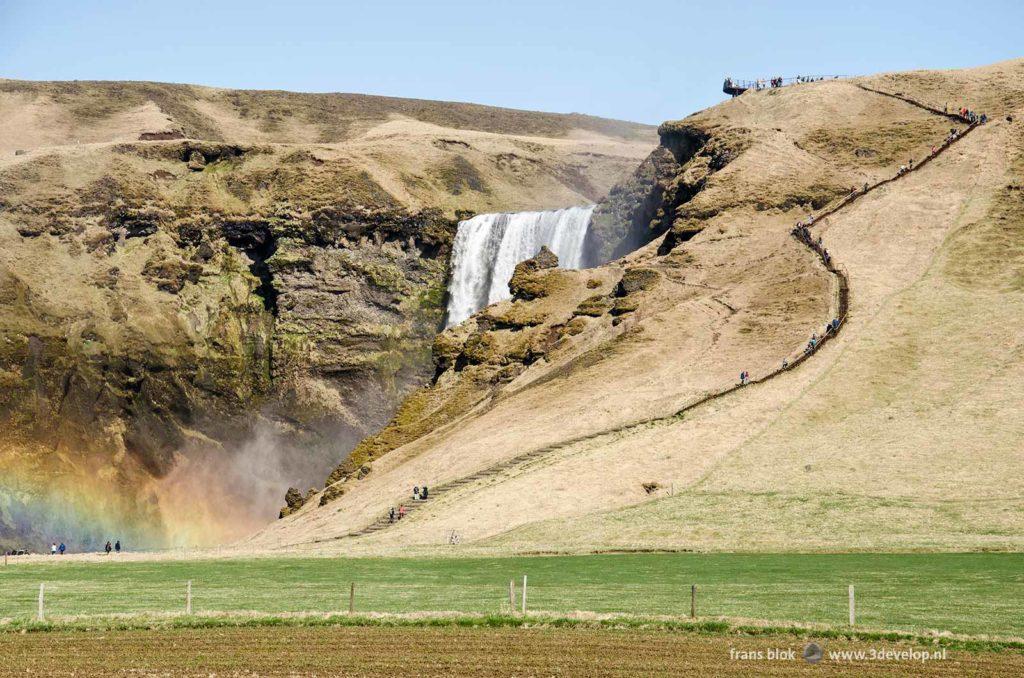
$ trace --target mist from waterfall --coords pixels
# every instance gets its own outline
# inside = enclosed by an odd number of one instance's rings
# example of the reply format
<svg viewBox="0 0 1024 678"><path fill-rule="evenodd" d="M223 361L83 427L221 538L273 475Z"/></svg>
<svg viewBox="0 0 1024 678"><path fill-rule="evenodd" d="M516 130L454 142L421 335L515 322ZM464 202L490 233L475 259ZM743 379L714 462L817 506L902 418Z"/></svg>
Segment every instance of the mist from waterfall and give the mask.
<svg viewBox="0 0 1024 678"><path fill-rule="evenodd" d="M482 214L459 223L453 249L447 323L449 327L461 322L485 306L511 297L508 285L517 263L535 256L544 244L558 256L560 268L582 268L584 242L594 206L587 206L548 211Z"/></svg>

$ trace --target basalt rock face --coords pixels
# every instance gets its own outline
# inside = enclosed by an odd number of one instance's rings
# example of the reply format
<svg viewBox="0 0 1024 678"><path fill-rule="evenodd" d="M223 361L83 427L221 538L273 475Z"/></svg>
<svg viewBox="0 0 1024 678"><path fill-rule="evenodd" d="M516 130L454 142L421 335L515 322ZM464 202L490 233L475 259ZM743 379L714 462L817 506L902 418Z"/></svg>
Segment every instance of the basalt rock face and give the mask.
<svg viewBox="0 0 1024 678"><path fill-rule="evenodd" d="M586 243L587 265L597 265L623 256L668 233L663 253L671 250L676 243L687 240L701 230L701 221L710 215L689 215L685 206L703 189L709 175L721 169L742 151L745 145L742 133L732 129L728 134L718 134L693 122L683 121L663 124L659 129L661 143L631 176L612 188L607 199L599 203L592 216Z"/></svg>
<svg viewBox="0 0 1024 678"><path fill-rule="evenodd" d="M160 147L118 147L105 159L112 164L103 178L79 188L56 182L48 195L27 195L23 186L66 171L56 163L37 162L2 176L10 198L0 210L0 383L0 445L5 466L26 488L101 483L110 494L131 498L126 511L143 520L159 520L160 480L176 474L181 460L231 454L232 444L249 439L260 423L278 432L301 461L289 464L300 482L316 482L353 443L384 425L404 394L431 376L430 344L442 321L448 255L457 222L435 211L410 212L383 199L355 201L344 193L332 201L291 191L292 167L245 172L244 161L264 152L258 148L190 143ZM24 502L16 498L0 509L0 538L30 538L34 531L18 524ZM219 170L227 174L234 193L250 199L226 202ZM345 184L341 175L338 186L376 191L369 182ZM149 169L118 167L126 158ZM277 200L253 199L260 193L278 193ZM309 181L329 180L310 169Z"/></svg>

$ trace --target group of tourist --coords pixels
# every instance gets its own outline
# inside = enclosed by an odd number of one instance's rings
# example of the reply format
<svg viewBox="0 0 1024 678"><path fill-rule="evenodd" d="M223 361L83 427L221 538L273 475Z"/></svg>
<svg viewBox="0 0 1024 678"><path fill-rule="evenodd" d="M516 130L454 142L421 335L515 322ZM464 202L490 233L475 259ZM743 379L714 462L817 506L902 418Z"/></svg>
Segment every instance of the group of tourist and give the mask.
<svg viewBox="0 0 1024 678"><path fill-rule="evenodd" d="M823 340L830 335L838 331L840 323L839 318L834 318L833 320L826 324L825 330L820 338L816 333L812 333L812 335L804 349L805 355L815 351ZM784 362L784 368L786 365Z"/></svg>
<svg viewBox="0 0 1024 678"><path fill-rule="evenodd" d="M759 79L755 81L755 89L759 90L769 88L779 88L783 86L784 82L784 78L780 76L767 79ZM799 82L799 75L798 80Z"/></svg>
<svg viewBox="0 0 1024 678"><path fill-rule="evenodd" d="M814 217L810 216L806 222L797 222L796 226L791 230L791 234L819 253L827 267L831 267L831 256L827 249L823 245L823 241L821 237L813 238L809 229L814 223ZM868 190L865 185L865 192Z"/></svg>
<svg viewBox="0 0 1024 678"><path fill-rule="evenodd" d="M792 230L791 234L819 254L827 267L831 268L831 256L824 244L821 236L814 238L809 229L814 223L814 217L810 216L806 221L799 221ZM814 332L804 349L804 354L810 354L819 346L823 338L838 331L840 322L838 318L835 318L827 324L821 339ZM782 362L782 369L787 369L789 365L788 359ZM869 187L865 183L864 192L866 193Z"/></svg>
<svg viewBox="0 0 1024 678"><path fill-rule="evenodd" d="M735 96L745 90L750 89L758 90L780 88L786 84L786 78L780 76L764 79L759 79L752 81L736 81L729 77L725 78L722 90ZM790 79L793 83L806 83L822 81L826 79L824 76L815 77L809 76L798 76ZM835 79L841 76L828 76Z"/></svg>
<svg viewBox="0 0 1024 678"><path fill-rule="evenodd" d="M808 246L818 252L826 266L831 267L831 255L824 246L821 237L813 238L809 229L813 225L815 220L814 216L809 216L806 221L800 220L792 229L791 234ZM826 327L821 339L815 332L811 337L804 349L804 353L808 354L814 351L825 337L838 331L840 323L839 318L834 318ZM987 114L979 114L966 107L961 107L956 114L961 118L971 124L983 124L988 121ZM906 164L900 165L896 176L901 176L914 169L914 161L911 157ZM943 148L957 139L960 133L956 128L951 128L945 139ZM931 150L931 156L936 155L942 148L933 146ZM788 359L783 359L782 369L788 369L789 365ZM741 375L741 384L748 383L744 371ZM863 186L863 193L867 193L870 188L866 181ZM858 192L854 186L851 190L851 196ZM948 114L948 104L943 110ZM803 81L798 76L797 81Z"/></svg>
<svg viewBox="0 0 1024 678"><path fill-rule="evenodd" d="M49 550L50 555L54 556L59 555L64 556L67 550L67 545L63 542L52 541ZM105 544L104 551L108 555L112 552L120 553L123 548L119 539L112 542L108 540ZM13 551L8 551L6 555L19 555L26 554L29 552L22 550L15 550Z"/></svg>
<svg viewBox="0 0 1024 678"><path fill-rule="evenodd" d="M784 86L784 78L780 76L767 79L758 79L755 84L757 90L769 88L780 88ZM794 83L804 83L815 82L824 80L824 77L798 76L792 79Z"/></svg>
<svg viewBox="0 0 1024 678"><path fill-rule="evenodd" d="M966 107L962 107L955 112L961 119L971 124L983 124L987 122L987 114L983 113L978 113ZM944 113L949 114L948 103L944 108Z"/></svg>
<svg viewBox="0 0 1024 678"><path fill-rule="evenodd" d="M816 248L816 245L811 235L809 228L814 223L814 219L812 215L806 222L802 221L798 222L790 233L795 237L803 242L807 245Z"/></svg>
<svg viewBox="0 0 1024 678"><path fill-rule="evenodd" d="M389 523L393 523L397 520L401 520L406 515L407 510L404 504L400 504L397 508L393 507L390 508L388 516ZM429 497L429 490L427 486L420 487L416 485L413 489L413 501L426 501Z"/></svg>

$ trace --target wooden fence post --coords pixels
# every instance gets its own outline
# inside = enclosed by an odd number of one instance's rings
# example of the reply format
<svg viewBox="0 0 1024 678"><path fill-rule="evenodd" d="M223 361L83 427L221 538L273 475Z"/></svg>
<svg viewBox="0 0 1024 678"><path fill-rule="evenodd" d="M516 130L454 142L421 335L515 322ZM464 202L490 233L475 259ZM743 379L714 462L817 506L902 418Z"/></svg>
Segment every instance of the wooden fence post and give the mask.
<svg viewBox="0 0 1024 678"><path fill-rule="evenodd" d="M191 616L192 612L192 580L188 580L186 586L186 614Z"/></svg>
<svg viewBox="0 0 1024 678"><path fill-rule="evenodd" d="M349 605L348 614L354 614L354 605L355 585L353 581L350 585Z"/></svg>
<svg viewBox="0 0 1024 678"><path fill-rule="evenodd" d="M692 583L691 588L691 604L690 617L696 619L696 585Z"/></svg>
<svg viewBox="0 0 1024 678"><path fill-rule="evenodd" d="M854 585L850 584L848 589L849 601L849 623L852 628L855 624L855 594Z"/></svg>
<svg viewBox="0 0 1024 678"><path fill-rule="evenodd" d="M38 605L37 620L40 622L44 621L44 596L45 584L41 582L38 597Z"/></svg>
<svg viewBox="0 0 1024 678"><path fill-rule="evenodd" d="M523 579L522 588L521 611L524 616L527 612L527 575L524 574Z"/></svg>
<svg viewBox="0 0 1024 678"><path fill-rule="evenodd" d="M515 598L514 579L510 579L508 591L509 597L510 610L514 615L515 607Z"/></svg>

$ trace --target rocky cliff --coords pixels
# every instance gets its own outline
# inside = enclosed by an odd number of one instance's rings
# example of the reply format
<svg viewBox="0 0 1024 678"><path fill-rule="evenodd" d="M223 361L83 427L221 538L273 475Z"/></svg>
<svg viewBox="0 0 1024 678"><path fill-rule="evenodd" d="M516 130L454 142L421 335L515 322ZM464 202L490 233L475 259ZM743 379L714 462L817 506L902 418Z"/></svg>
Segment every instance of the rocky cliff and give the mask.
<svg viewBox="0 0 1024 678"><path fill-rule="evenodd" d="M449 251L460 210L557 206L548 201L598 197L618 174L646 152L649 130L625 123L427 102L277 93L242 93L149 84L0 82L1 148L0 171L0 461L6 476L0 491L0 542L60 538L83 546L117 530L154 543L204 538L195 528L214 527L218 536L250 528L275 512L288 485L318 481L354 444L386 423L405 394L432 377L430 347L442 321ZM589 127L590 140L569 142L563 137L578 126ZM514 201L503 202L516 183L526 184ZM305 143L315 131L322 142Z"/></svg>

